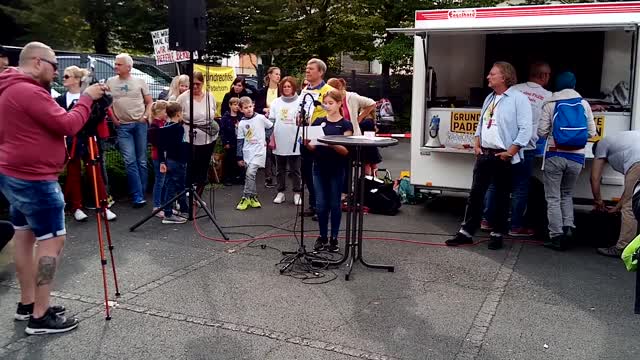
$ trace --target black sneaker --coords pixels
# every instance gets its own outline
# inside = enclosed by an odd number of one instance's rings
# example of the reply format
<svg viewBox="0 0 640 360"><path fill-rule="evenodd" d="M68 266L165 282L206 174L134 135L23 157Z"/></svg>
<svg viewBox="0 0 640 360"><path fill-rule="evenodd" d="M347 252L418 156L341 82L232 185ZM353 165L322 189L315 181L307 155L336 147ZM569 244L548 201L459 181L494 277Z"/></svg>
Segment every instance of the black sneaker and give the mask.
<svg viewBox="0 0 640 360"><path fill-rule="evenodd" d="M459 232L454 236L454 237L445 241L446 246L456 246L468 244L473 244L473 242L472 238L465 235Z"/></svg>
<svg viewBox="0 0 640 360"><path fill-rule="evenodd" d="M143 200L139 202L134 202L133 204L133 208L136 209L142 208L142 207L146 206L146 202L147 201Z"/></svg>
<svg viewBox="0 0 640 360"><path fill-rule="evenodd" d="M328 243L328 239L324 237L318 237L314 245L314 250L316 251L320 251L324 250L324 249Z"/></svg>
<svg viewBox="0 0 640 360"><path fill-rule="evenodd" d="M491 235L488 244L488 249L493 250L498 250L502 248L503 246L503 237L501 236L495 235Z"/></svg>
<svg viewBox="0 0 640 360"><path fill-rule="evenodd" d="M319 215L315 214L311 217L311 220L317 222L318 220L318 216Z"/></svg>
<svg viewBox="0 0 640 360"><path fill-rule="evenodd" d="M561 251L565 250L565 244L566 240L565 235L559 235L557 236L551 237L549 240L544 242L543 246L554 250Z"/></svg>
<svg viewBox="0 0 640 360"><path fill-rule="evenodd" d="M316 215L315 209L313 208L309 208L303 212L303 216L306 217L311 217L315 215Z"/></svg>
<svg viewBox="0 0 640 360"><path fill-rule="evenodd" d="M329 242L329 247L328 245L327 250L330 252L334 252L334 253L339 251L338 242L339 241L335 238L331 238Z"/></svg>
<svg viewBox="0 0 640 360"><path fill-rule="evenodd" d="M275 188L276 185L274 184L273 179L269 178L265 180L265 187L268 188Z"/></svg>
<svg viewBox="0 0 640 360"><path fill-rule="evenodd" d="M43 317L38 319L31 317L25 330L28 335L40 335L66 332L77 328L79 321L74 318L68 318L55 314L51 308L49 308Z"/></svg>
<svg viewBox="0 0 640 360"><path fill-rule="evenodd" d="M25 305L21 303L18 303L18 307L14 316L15 320L20 321L24 321L29 320L33 312L34 308L34 303L29 304ZM54 305L49 307L55 314L60 315L64 315L66 311L65 307L60 305Z"/></svg>

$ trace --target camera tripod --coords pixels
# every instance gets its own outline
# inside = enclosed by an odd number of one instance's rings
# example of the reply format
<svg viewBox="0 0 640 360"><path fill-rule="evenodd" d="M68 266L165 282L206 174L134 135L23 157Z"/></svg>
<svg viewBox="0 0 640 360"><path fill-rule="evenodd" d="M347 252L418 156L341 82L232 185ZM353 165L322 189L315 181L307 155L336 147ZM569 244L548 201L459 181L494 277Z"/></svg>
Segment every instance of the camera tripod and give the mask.
<svg viewBox="0 0 640 360"><path fill-rule="evenodd" d="M92 177L93 191L96 209L96 215L98 239L100 254L100 258L103 282L105 307L105 320L111 320L106 270L107 261L104 248L103 227L106 234L107 242L110 255L111 264L115 289L115 294L116 298L120 296L116 268L113 251L114 247L112 243L109 222L107 219L106 211L108 207L105 185L103 181L98 182L98 178L102 179L102 175L99 175L102 170L102 158L99 153L96 136L88 136L88 143L89 159L86 163L86 170Z"/></svg>
<svg viewBox="0 0 640 360"><path fill-rule="evenodd" d="M205 211L206 215L215 226L225 240L229 240L228 236L224 233L222 229L217 223L213 214L196 190L197 186L193 181L184 188L185 189L163 204L149 215L130 227L129 229L132 233L137 228L152 218L170 204L183 196L188 196L188 221L194 221L196 218L194 214L194 200ZM194 170L189 168L194 164L195 154L194 140L195 134L195 129L193 119L189 120L189 134L190 160L188 166L188 173ZM194 111L193 107L194 103L194 82L192 78L190 82L189 105L189 115L193 118ZM190 62L191 74L193 74L194 64L194 51L190 51ZM208 100L209 95L207 92L206 96ZM213 119L207 119L213 121Z"/></svg>

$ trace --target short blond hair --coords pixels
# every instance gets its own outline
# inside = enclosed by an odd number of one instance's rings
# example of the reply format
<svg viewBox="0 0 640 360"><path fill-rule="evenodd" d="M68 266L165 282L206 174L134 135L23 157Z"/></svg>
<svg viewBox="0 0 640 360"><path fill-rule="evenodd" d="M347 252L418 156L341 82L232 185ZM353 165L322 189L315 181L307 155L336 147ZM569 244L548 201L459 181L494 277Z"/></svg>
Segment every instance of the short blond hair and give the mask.
<svg viewBox="0 0 640 360"><path fill-rule="evenodd" d="M246 96L245 96L241 98L240 97L239 102L241 107L243 107L246 105L253 105L253 101L250 97Z"/></svg>
<svg viewBox="0 0 640 360"><path fill-rule="evenodd" d="M19 58L19 66L23 66L34 57L41 57L44 53L49 52L55 56L55 54L51 48L47 45L43 43L34 41L29 43L24 46L20 53Z"/></svg>
<svg viewBox="0 0 640 360"><path fill-rule="evenodd" d="M230 105L234 105L239 104L240 100L240 99L236 97L232 97L232 99L231 97L228 103Z"/></svg>
<svg viewBox="0 0 640 360"><path fill-rule="evenodd" d="M325 62L320 59L316 58L311 58L307 63L307 65L309 65L313 64L317 66L319 71L323 73L321 74L326 74L327 68L327 66Z"/></svg>

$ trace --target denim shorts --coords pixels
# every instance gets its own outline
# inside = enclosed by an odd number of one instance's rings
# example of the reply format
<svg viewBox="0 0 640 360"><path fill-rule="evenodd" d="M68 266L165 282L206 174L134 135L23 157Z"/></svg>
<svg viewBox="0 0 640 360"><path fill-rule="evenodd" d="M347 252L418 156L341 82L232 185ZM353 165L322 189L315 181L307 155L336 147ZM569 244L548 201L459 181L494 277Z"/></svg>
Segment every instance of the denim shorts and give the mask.
<svg viewBox="0 0 640 360"><path fill-rule="evenodd" d="M37 240L45 240L66 234L64 215L64 208L65 204L63 194L57 181L31 180L23 180L0 174L0 190L10 203L10 219L16 230L32 230Z"/></svg>

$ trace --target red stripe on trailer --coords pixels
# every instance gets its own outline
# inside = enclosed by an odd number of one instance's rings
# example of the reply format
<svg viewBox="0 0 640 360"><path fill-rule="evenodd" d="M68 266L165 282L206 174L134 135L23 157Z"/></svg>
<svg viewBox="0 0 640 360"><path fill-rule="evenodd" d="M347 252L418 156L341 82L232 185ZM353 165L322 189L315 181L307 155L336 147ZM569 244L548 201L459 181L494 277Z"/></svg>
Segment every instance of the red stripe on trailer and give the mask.
<svg viewBox="0 0 640 360"><path fill-rule="evenodd" d="M411 138L411 133L407 133L409 132L402 134L376 134L377 137L383 137L400 138Z"/></svg>
<svg viewBox="0 0 640 360"><path fill-rule="evenodd" d="M631 2L629 3L603 4L593 3L569 5L526 6L490 8L480 8L476 9L470 8L451 9L447 10L417 11L415 16L416 20L441 20L461 18L481 18L504 17L531 16L568 15L604 14L615 13L635 13L640 12L640 2Z"/></svg>

